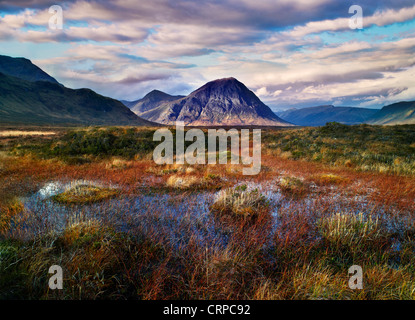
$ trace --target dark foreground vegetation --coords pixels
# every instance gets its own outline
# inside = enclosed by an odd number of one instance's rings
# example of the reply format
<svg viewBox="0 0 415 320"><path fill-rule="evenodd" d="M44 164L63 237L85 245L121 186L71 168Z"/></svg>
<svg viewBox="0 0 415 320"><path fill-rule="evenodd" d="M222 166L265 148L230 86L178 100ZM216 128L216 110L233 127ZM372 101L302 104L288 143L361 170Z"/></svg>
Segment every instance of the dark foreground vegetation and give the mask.
<svg viewBox="0 0 415 320"><path fill-rule="evenodd" d="M262 134L262 170L258 176L243 176L239 165L176 165L156 166L150 157L157 142L152 142L153 128L83 128L58 131L53 135L1 137L0 164L0 299L415 299L415 126L348 126L332 123L320 128L264 130ZM64 274L63 290L50 290L48 269L53 265L62 266ZM363 290L350 290L348 268L357 264L363 268Z"/></svg>

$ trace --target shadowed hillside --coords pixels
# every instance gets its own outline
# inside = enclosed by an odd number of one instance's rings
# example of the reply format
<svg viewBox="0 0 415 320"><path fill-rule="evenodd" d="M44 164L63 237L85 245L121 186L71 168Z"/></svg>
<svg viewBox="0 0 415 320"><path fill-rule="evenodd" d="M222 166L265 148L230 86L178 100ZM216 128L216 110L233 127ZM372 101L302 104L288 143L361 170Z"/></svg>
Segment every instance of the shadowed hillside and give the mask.
<svg viewBox="0 0 415 320"><path fill-rule="evenodd" d="M43 81L32 82L5 75L0 73L0 122L7 123L36 124L82 124L86 125L93 124L110 125L114 124L125 125L150 125L151 123L138 117L120 102L110 98L102 96L89 89L81 89L75 90L67 88L59 84Z"/></svg>

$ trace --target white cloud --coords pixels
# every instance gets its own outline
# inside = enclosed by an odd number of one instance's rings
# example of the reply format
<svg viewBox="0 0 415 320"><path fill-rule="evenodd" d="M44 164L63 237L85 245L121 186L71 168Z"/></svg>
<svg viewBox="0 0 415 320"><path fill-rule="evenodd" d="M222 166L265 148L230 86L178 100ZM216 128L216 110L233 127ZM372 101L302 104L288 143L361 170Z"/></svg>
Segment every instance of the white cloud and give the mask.
<svg viewBox="0 0 415 320"><path fill-rule="evenodd" d="M363 16L363 27L366 28L372 25L383 26L392 24L398 22L408 21L415 18L415 4L413 7L409 7L396 10L390 9L376 12L370 16ZM297 26L292 30L287 32L287 34L293 37L302 37L309 34L320 33L326 31L337 31L349 29L349 23L351 14L350 17L338 18L333 20L313 21L301 26Z"/></svg>

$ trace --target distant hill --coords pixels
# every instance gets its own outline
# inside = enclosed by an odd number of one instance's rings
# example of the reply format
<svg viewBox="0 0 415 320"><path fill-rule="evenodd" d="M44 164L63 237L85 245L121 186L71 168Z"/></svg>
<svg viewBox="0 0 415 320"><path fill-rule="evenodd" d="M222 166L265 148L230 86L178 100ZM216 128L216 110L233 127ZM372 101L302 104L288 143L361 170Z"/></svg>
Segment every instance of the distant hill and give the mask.
<svg viewBox="0 0 415 320"><path fill-rule="evenodd" d="M411 101L407 102L400 102L385 106L380 110L372 117L369 119L368 123L372 124L381 125L411 124L415 124L415 101Z"/></svg>
<svg viewBox="0 0 415 320"><path fill-rule="evenodd" d="M29 60L25 58L15 58L7 56L0 55L0 73L16 77L24 80L31 81L46 81L58 84L58 81L49 75Z"/></svg>
<svg viewBox="0 0 415 320"><path fill-rule="evenodd" d="M185 97L169 102L165 102L154 108L147 108L147 111L139 113L141 117L156 122L164 124L174 124L175 121L182 121L188 125L200 126L221 125L256 125L279 126L292 126L292 124L281 119L252 92L245 85L234 78L226 78L209 82Z"/></svg>
<svg viewBox="0 0 415 320"><path fill-rule="evenodd" d="M299 109L291 109L275 113L281 118L296 125L307 126L322 126L329 122L337 122L345 124L357 124L366 122L380 110L376 109L359 108L349 107L336 107L332 105L325 105L321 106L311 107Z"/></svg>
<svg viewBox="0 0 415 320"><path fill-rule="evenodd" d="M164 103L180 99L185 96L173 96L158 90L153 90L146 95L141 99L134 101L121 101L135 113L140 116L143 113L150 110L155 108Z"/></svg>
<svg viewBox="0 0 415 320"><path fill-rule="evenodd" d="M106 125L155 125L140 118L120 102L110 98L102 96L89 89L70 89L65 87L26 58L14 58L6 56L0 56L0 122L5 123L36 124L63 124Z"/></svg>
<svg viewBox="0 0 415 320"><path fill-rule="evenodd" d="M151 123L138 117L130 110L119 101L106 97L100 95L89 89L69 89L59 84L47 81L39 81L33 82L0 73L0 122L5 123L38 124L58 124L113 125L151 125Z"/></svg>

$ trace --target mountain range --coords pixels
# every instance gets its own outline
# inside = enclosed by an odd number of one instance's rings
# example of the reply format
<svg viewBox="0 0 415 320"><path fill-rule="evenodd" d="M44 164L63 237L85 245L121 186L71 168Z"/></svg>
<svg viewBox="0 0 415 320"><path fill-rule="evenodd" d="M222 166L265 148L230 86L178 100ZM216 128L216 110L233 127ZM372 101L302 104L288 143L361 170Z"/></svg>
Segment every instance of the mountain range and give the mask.
<svg viewBox="0 0 415 320"><path fill-rule="evenodd" d="M378 112L378 109L373 109L349 107L336 107L332 105L325 105L319 106L298 109L293 108L285 111L277 112L276 114L285 120L297 125L306 126L322 126L329 122L338 122L349 125L362 123L366 122Z"/></svg>
<svg viewBox="0 0 415 320"><path fill-rule="evenodd" d="M120 101L100 95L89 89L71 89L64 86L26 58L16 58L0 55L0 123L41 124L106 125L145 125L150 126L162 124L170 125L182 120L186 125L201 126L240 126L247 125L270 126L318 126L334 121L349 124L367 123L380 125L415 124L415 101L401 102L385 106L381 109L372 109L348 107L321 106L298 109L291 109L275 113L241 82L232 77L211 81L186 96L173 96L158 90L153 90L141 99L133 101Z"/></svg>
<svg viewBox="0 0 415 320"><path fill-rule="evenodd" d="M327 105L303 108L299 109L293 108L283 111L275 112L279 117L296 125L305 126L322 126L329 122L337 122L350 125L364 123L378 125L414 124L415 124L415 102L400 102L385 106L381 109L375 109L351 107L336 107L332 105Z"/></svg>

